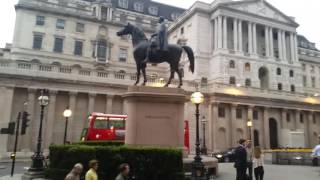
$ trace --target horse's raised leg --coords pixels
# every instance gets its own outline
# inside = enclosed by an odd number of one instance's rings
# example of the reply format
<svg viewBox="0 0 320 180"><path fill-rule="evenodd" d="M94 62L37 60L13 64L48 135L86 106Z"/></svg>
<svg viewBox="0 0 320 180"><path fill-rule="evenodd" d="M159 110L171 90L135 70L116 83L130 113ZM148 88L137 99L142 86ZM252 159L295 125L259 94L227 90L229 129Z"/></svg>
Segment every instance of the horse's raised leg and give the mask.
<svg viewBox="0 0 320 180"><path fill-rule="evenodd" d="M142 72L144 79L143 83L141 84L144 86L145 86L147 82L146 69L146 63L141 65L142 67Z"/></svg>
<svg viewBox="0 0 320 180"><path fill-rule="evenodd" d="M135 86L139 83L140 79L140 64L138 63L136 64L137 70L137 78L135 84L134 83Z"/></svg>
<svg viewBox="0 0 320 180"><path fill-rule="evenodd" d="M171 82L174 77L174 73L175 71L171 69L171 71L170 76L168 81L164 86L164 87L168 87L169 85L170 83L171 85Z"/></svg>
<svg viewBox="0 0 320 180"><path fill-rule="evenodd" d="M181 87L183 84L182 77L182 73L183 69L177 69L176 71L178 75L179 79L179 83L178 88L182 88Z"/></svg>

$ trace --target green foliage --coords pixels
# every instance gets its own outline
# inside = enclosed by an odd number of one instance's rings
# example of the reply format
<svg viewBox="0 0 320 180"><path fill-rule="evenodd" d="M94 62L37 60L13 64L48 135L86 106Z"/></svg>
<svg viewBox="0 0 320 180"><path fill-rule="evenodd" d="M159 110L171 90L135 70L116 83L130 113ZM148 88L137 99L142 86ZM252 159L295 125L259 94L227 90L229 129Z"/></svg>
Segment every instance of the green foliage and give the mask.
<svg viewBox="0 0 320 180"><path fill-rule="evenodd" d="M46 173L50 179L57 180L64 179L64 176L72 169L73 165L80 162L84 165L84 169L83 176L88 167L88 162L92 159L97 159L99 162L99 169L98 171L99 179L113 180L118 173L118 166L122 163L129 163L131 173L135 176L137 180L180 180L184 179L183 173L182 152L181 150L170 148L134 147L136 146L111 146L103 145L99 146L89 145L83 145L75 144L77 145L57 146L50 146L50 166Z"/></svg>

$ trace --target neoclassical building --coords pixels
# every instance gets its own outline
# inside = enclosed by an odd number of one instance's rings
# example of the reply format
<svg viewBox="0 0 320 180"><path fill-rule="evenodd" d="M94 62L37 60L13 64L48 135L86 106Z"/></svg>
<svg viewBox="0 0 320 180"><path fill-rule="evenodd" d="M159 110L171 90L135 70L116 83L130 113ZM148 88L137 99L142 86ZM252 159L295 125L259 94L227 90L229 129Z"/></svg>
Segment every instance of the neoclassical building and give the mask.
<svg viewBox="0 0 320 180"><path fill-rule="evenodd" d="M133 84L136 79L136 69L132 54L132 46L130 37L119 37L115 34L128 22L138 25L149 35L153 32L159 16L164 16L168 22L171 43L185 44L193 48L196 60L195 73L191 74L188 70L188 61L182 58L181 65L184 69L184 89L187 95L196 90L196 85L205 95L206 101L201 106L201 117L206 120L206 138L207 146L210 151L218 151L234 146L239 138L254 138L254 143L268 149L287 146L310 147L316 143L316 138L320 133L320 103L318 91L320 87L320 53L310 41L295 32L298 25L293 18L286 15L264 0L246 0L240 1L216 0L210 4L197 2L187 10L158 3L147 0L21 0L16 6L16 22L13 42L0 50L0 127L6 127L8 122L15 121L19 111L26 109L31 115L31 121L25 135L20 136L18 147L19 151L29 151L34 149L38 132L40 108L37 99L42 88L49 89L50 102L46 108L44 122L44 147L48 148L50 144L63 144L65 118L61 115L67 106L73 111L68 132L68 141L78 141L82 130L87 124L87 117L90 112L99 112L125 114L122 96L128 86ZM158 85L169 76L169 69L167 64L155 65L150 64L148 68L149 86ZM194 105L186 101L185 108L185 118L190 124L191 145L195 140ZM14 139L13 135L0 135L1 152L12 151ZM249 129L246 121L253 121L253 126ZM28 102L24 108L24 101Z"/></svg>

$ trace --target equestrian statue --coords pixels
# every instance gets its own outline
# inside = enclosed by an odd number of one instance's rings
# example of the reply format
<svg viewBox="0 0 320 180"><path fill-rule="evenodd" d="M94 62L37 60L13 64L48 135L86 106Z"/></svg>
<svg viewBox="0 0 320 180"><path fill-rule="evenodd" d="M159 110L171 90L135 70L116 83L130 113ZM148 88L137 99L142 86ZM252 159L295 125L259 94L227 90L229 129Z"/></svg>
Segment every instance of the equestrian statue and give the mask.
<svg viewBox="0 0 320 180"><path fill-rule="evenodd" d="M167 30L164 19L164 18L160 16L158 25L156 29L156 33L152 34L149 42L142 29L129 23L122 29L117 33L118 36L131 35L132 39L133 49L134 47L133 53L136 64L137 70L137 79L135 85L139 84L140 78L140 73L142 72L144 79L143 85L145 85L147 81L146 74L146 64L149 63L157 64L160 63L165 62L169 63L170 67L170 76L168 82L163 87L168 87L174 77L175 71L179 77L179 82L178 89L183 85L182 78L182 73L179 69L179 64L183 50L187 53L190 64L189 68L192 73L194 72L194 55L192 49L188 46L181 46L172 44L168 44L167 35Z"/></svg>

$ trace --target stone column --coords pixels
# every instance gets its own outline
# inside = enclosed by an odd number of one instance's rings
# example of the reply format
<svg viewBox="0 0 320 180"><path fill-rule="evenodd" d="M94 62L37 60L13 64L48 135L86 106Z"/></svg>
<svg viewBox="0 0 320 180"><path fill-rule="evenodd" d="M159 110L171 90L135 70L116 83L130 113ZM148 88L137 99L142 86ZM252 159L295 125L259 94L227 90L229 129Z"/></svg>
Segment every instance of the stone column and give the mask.
<svg viewBox="0 0 320 180"><path fill-rule="evenodd" d="M222 16L218 16L218 48L222 48Z"/></svg>
<svg viewBox="0 0 320 180"><path fill-rule="evenodd" d="M287 112L287 110L285 109L281 109L281 123L279 128L284 129L288 128L286 119L288 118L286 118Z"/></svg>
<svg viewBox="0 0 320 180"><path fill-rule="evenodd" d="M242 20L239 20L238 25L239 39L239 43L238 41L239 45L239 51L242 52L243 52L243 41L242 26Z"/></svg>
<svg viewBox="0 0 320 180"><path fill-rule="evenodd" d="M257 54L257 38L256 27L256 23L253 23L253 27L252 25L253 31L253 53L256 54Z"/></svg>
<svg viewBox="0 0 320 180"><path fill-rule="evenodd" d="M295 61L299 62L297 61L299 61L298 54L298 44L297 39L297 35L295 32L293 39L294 37L294 53L295 59L294 57Z"/></svg>
<svg viewBox="0 0 320 180"><path fill-rule="evenodd" d="M228 49L228 43L227 38L228 40L227 34L228 36L227 25L227 18L225 15L223 18L223 47L224 49Z"/></svg>
<svg viewBox="0 0 320 180"><path fill-rule="evenodd" d="M232 133L236 130L233 127L233 123L235 123L236 119L236 112L237 104L231 104L231 118L229 124L230 122L229 126L230 134L229 132L230 136L230 140L229 147L233 147L235 144L234 139L238 138L236 137L234 137L234 133Z"/></svg>
<svg viewBox="0 0 320 180"><path fill-rule="evenodd" d="M212 135L211 133L212 141L212 151L216 151L214 150L217 149L217 134L218 134L217 130L218 114L218 103L212 103L212 118L213 116L212 121L213 121L212 126Z"/></svg>
<svg viewBox="0 0 320 180"><path fill-rule="evenodd" d="M295 56L294 49L295 51L294 42L294 37L292 36L294 36L293 32L290 32L290 48L291 56L290 61L291 63L295 61Z"/></svg>
<svg viewBox="0 0 320 180"><path fill-rule="evenodd" d="M34 150L35 143L37 139L37 135L39 135L35 132L39 132L37 130L37 118L35 114L35 107L38 103L38 101L36 99L36 95L37 89L31 88L29 88L28 91L27 103L27 107L26 111L30 114L29 119L30 119L29 126L26 131L26 134L22 136L21 136L24 140L25 143L23 148L30 150Z"/></svg>
<svg viewBox="0 0 320 180"><path fill-rule="evenodd" d="M273 59L274 55L274 51L273 36L273 30L270 26L269 33L269 38L270 50L269 48L270 53L270 57L272 57Z"/></svg>
<svg viewBox="0 0 320 180"><path fill-rule="evenodd" d="M282 31L282 39L283 53L283 59L286 60L287 60L286 44L286 42L285 31Z"/></svg>
<svg viewBox="0 0 320 180"><path fill-rule="evenodd" d="M237 23L237 19L234 18L233 21L233 34L234 38L233 36L234 44L234 51L237 51L238 49L238 32Z"/></svg>
<svg viewBox="0 0 320 180"><path fill-rule="evenodd" d="M76 127L75 123L77 122L74 121L76 106L76 102L77 92L69 92L69 108L72 112L72 116L70 117L69 118L69 124L70 126L68 127ZM75 133L77 132L72 131L68 131L67 138L69 140L72 142L72 141L77 139L78 138L80 137L75 137Z"/></svg>
<svg viewBox="0 0 320 180"><path fill-rule="evenodd" d="M89 114L93 112L94 112L95 102L96 93L89 93L88 96L89 100L88 98L88 114Z"/></svg>
<svg viewBox="0 0 320 180"><path fill-rule="evenodd" d="M12 110L12 106L14 93L14 87L0 87L1 94L0 95L0 99L1 101L0 106L0 110L1 120L0 118L1 124L5 127L0 127L2 128L6 128L8 127L8 123L17 117L11 117ZM7 152L8 139L8 135L4 134L1 134L0 137L0 152L1 154Z"/></svg>
<svg viewBox="0 0 320 180"><path fill-rule="evenodd" d="M311 147L312 131L310 125L312 123L313 117L313 112L309 111L311 112L308 112L305 125L305 144L307 148L313 148Z"/></svg>
<svg viewBox="0 0 320 180"><path fill-rule="evenodd" d="M53 141L53 129L56 118L55 119L56 109L56 96L58 92L59 91L53 90L49 90L49 99L50 99L47 112L47 116L45 126L44 136L43 136L45 140L44 145L45 149L48 149L50 145ZM64 112L58 112L62 114Z"/></svg>
<svg viewBox="0 0 320 180"><path fill-rule="evenodd" d="M250 22L248 22L248 53L251 54L253 53L252 48L253 44L252 46L253 39L252 41L252 34L253 36L252 31L252 23Z"/></svg>
<svg viewBox="0 0 320 180"><path fill-rule="evenodd" d="M265 28L265 49L266 57L269 57L270 55L270 53L269 46L270 48L269 44L270 46L269 41L270 41L269 34L269 29L266 25Z"/></svg>
<svg viewBox="0 0 320 180"><path fill-rule="evenodd" d="M269 112L268 114L269 109L268 107L264 107L263 118L264 129L263 130L264 137L265 149L270 149L270 136L269 121Z"/></svg>
<svg viewBox="0 0 320 180"><path fill-rule="evenodd" d="M213 120L212 105L209 99L208 109L208 113L207 124L208 130L207 132L208 136L206 140L208 142L207 146L208 150L208 152L213 152L212 133L213 135ZM186 109L188 108L186 107L185 107Z"/></svg>
<svg viewBox="0 0 320 180"><path fill-rule="evenodd" d="M294 127L296 131L298 130L300 121L300 110L296 110L295 113L295 118Z"/></svg>
<svg viewBox="0 0 320 180"><path fill-rule="evenodd" d="M280 34L282 34L280 29L278 29L277 35L278 39L277 37L278 43L278 51L279 59L283 59L283 55L282 50L283 52L282 39L282 35Z"/></svg>
<svg viewBox="0 0 320 180"><path fill-rule="evenodd" d="M215 43L214 46L216 51L219 47L218 46L219 43L218 42L219 37L218 36L218 18L215 18L214 21L214 39Z"/></svg>
<svg viewBox="0 0 320 180"><path fill-rule="evenodd" d="M110 94L106 95L106 113L112 114L113 100L114 95L108 95Z"/></svg>
<svg viewBox="0 0 320 180"><path fill-rule="evenodd" d="M251 135L252 144L254 145L254 136L253 131L254 133L254 127L253 114L253 110L254 106L250 105L249 104L248 109L247 116L248 118L246 122L247 124L247 121L251 121L252 122L252 126L253 127L249 128L246 123L246 126L248 134L247 136L248 140L250 137L250 133Z"/></svg>

